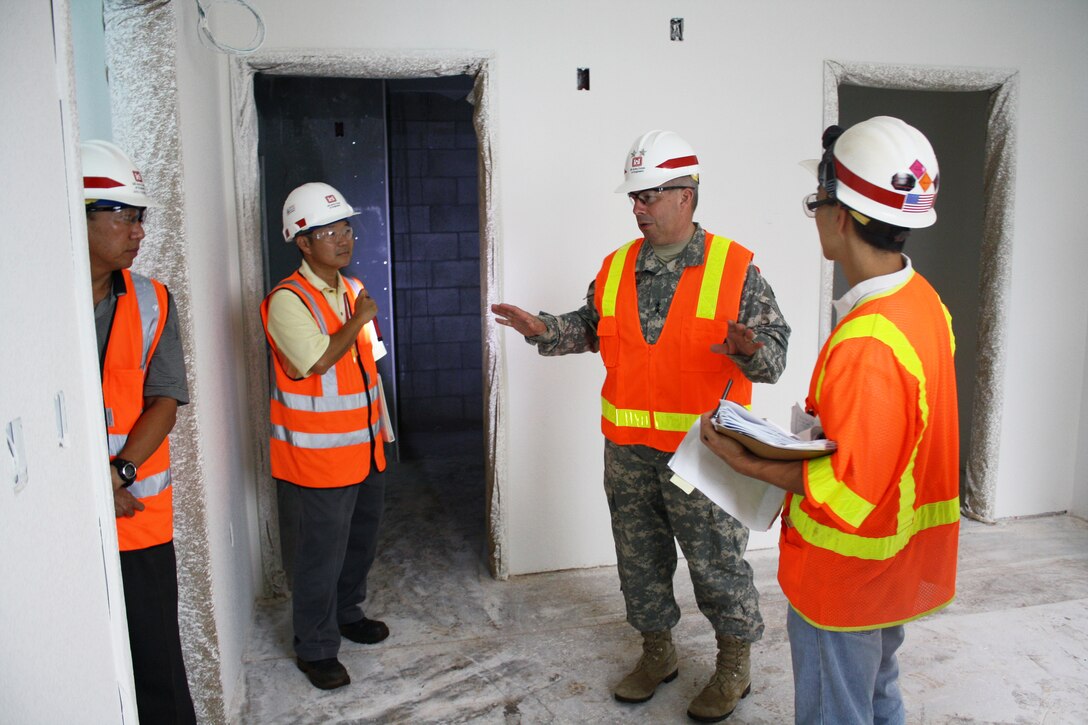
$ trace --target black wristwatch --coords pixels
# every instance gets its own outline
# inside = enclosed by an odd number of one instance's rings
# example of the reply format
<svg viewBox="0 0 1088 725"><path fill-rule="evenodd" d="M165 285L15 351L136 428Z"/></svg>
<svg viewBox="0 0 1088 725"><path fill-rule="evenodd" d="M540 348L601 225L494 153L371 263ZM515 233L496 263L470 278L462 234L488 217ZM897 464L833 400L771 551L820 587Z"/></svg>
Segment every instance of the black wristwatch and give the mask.
<svg viewBox="0 0 1088 725"><path fill-rule="evenodd" d="M120 458L114 458L110 463L117 471L122 481L122 488L128 488L135 482L137 475L137 468L135 464L128 460Z"/></svg>

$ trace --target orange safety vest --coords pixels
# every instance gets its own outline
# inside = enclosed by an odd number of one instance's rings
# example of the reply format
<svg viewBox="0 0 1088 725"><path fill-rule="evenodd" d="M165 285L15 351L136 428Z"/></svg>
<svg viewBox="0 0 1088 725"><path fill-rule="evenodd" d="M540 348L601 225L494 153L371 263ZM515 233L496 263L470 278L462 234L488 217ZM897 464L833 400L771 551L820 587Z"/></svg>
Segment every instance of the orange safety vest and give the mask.
<svg viewBox="0 0 1088 725"><path fill-rule="evenodd" d="M737 318L742 290L753 254L737 242L706 233L704 264L684 269L671 302L666 320L656 344L647 344L640 323L634 267L643 239L636 239L606 257L595 282L595 305L600 318L596 330L607 375L602 390L602 430L607 439L620 445L639 444L670 452L675 451L682 439L701 414L717 406L728 380L732 380L729 398L743 405L750 404L752 384L727 356L710 352L710 346L725 341L729 321Z"/></svg>
<svg viewBox="0 0 1088 725"><path fill-rule="evenodd" d="M126 294L118 296L103 363L102 386L110 459L115 458L125 445L128 435L144 410L144 385L148 365L157 347L166 323L168 304L168 293L165 286L156 280L122 270ZM143 549L172 541L173 536L173 511L168 437L138 468L137 480L127 489L144 504L145 508L131 517L116 517L119 546L120 551Z"/></svg>
<svg viewBox="0 0 1088 725"><path fill-rule="evenodd" d="M261 312L267 339L272 349L271 434L270 455L272 476L306 487L321 488L340 487L360 483L369 474L372 456L379 471L385 470L384 447L381 438L381 423L378 387L379 375L365 326L356 340L355 354L347 353L323 374L292 380L281 361L281 355L268 331L268 307L271 296L280 290L290 290L305 303L323 335L332 335L344 325L321 291L296 271L277 286L262 303ZM356 299L364 287L359 280L343 276L349 297L349 312L354 312Z"/></svg>
<svg viewBox="0 0 1088 725"><path fill-rule="evenodd" d="M836 453L804 463L805 496L791 495L786 500L780 542L779 582L792 607L814 626L834 630L858 630L894 626L942 608L954 598L959 525L958 416L951 316L926 279L913 272L907 281L893 289L863 300L838 324L817 358L806 405L819 416L828 438L838 441Z"/></svg>

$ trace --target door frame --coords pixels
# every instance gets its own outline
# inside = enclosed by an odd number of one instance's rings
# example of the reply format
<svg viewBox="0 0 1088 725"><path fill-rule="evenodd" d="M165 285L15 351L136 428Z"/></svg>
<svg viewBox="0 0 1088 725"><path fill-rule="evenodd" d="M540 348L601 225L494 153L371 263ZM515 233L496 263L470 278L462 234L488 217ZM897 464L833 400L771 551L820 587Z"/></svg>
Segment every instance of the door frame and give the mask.
<svg viewBox="0 0 1088 725"><path fill-rule="evenodd" d="M983 175L984 214L980 266L978 358L971 426L973 434L966 462L965 484L961 500L961 513L973 519L988 522L994 521L1001 426L1009 296L1011 277L1016 155L1016 116L1019 92L1019 72L1011 69L985 69L864 63L824 60L824 127L837 123L839 114L839 86L846 85L902 90L958 92L989 91L989 99ZM834 265L824 259L821 270L819 338L821 347L831 332Z"/></svg>
<svg viewBox="0 0 1088 725"><path fill-rule="evenodd" d="M473 119L479 154L479 191L481 262L481 316L483 355L485 499L489 570L494 578L504 579L509 575L504 555L506 541L504 500L501 482L506 480L505 433L498 424L505 402L499 382L501 348L494 330L486 324L490 304L498 299L498 274L495 256L498 212L492 181L494 124L490 111L492 55L463 52L371 55L299 49L258 53L230 58L230 76L235 188L240 254L243 309L257 311L264 295L262 204L258 155L258 118L252 80L256 73L325 77L387 79L463 75L476 78L470 100L475 108ZM248 395L253 413L260 547L265 596L284 595L289 589L282 569L275 484L269 465L269 372L264 330L256 313L244 315L244 342Z"/></svg>

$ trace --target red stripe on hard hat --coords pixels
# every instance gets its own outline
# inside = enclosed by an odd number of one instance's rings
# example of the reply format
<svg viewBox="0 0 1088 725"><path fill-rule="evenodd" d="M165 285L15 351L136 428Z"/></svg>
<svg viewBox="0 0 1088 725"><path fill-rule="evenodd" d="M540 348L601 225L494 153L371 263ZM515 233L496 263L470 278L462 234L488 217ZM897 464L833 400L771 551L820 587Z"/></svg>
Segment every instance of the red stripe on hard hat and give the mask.
<svg viewBox="0 0 1088 725"><path fill-rule="evenodd" d="M691 155L692 156L679 157L667 160L656 167L661 168L670 169L695 165L699 163L695 155Z"/></svg>
<svg viewBox="0 0 1088 725"><path fill-rule="evenodd" d="M854 191L871 200L894 209L901 210L906 196L877 186L857 175L842 164L839 160L835 158L835 171L837 180L845 183Z"/></svg>
<svg viewBox="0 0 1088 725"><path fill-rule="evenodd" d="M88 177L84 176L84 188L112 188L124 186L124 184L108 177Z"/></svg>

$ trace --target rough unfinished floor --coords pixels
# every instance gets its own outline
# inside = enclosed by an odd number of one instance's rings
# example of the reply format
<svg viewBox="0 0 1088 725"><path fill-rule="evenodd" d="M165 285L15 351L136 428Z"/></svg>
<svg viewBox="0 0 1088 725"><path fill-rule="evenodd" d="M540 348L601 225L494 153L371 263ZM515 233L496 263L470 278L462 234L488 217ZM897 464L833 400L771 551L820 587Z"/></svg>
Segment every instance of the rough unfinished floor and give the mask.
<svg viewBox="0 0 1088 725"><path fill-rule="evenodd" d="M643 705L622 705L612 700L610 688L639 657L639 639L626 622L615 567L531 575L496 582L487 573L484 553L482 467L468 459L452 459L401 463L388 480L387 515L367 607L368 616L387 621L393 634L379 645L365 646L345 640L339 655L353 678L350 686L329 692L314 689L294 665L288 601L262 602L244 663L244 701L235 705L234 723L683 723L687 705L712 673L715 643L709 624L697 609L683 561L677 570L676 591L684 614L674 633L681 658L680 676ZM909 723L1088 723L1088 522L1067 515L1001 522L993 526L963 522L957 600L943 612L909 625L900 660ZM753 689L727 723L792 723L793 693L785 625L786 602L776 582L777 551L751 551L767 632L752 651Z"/></svg>

